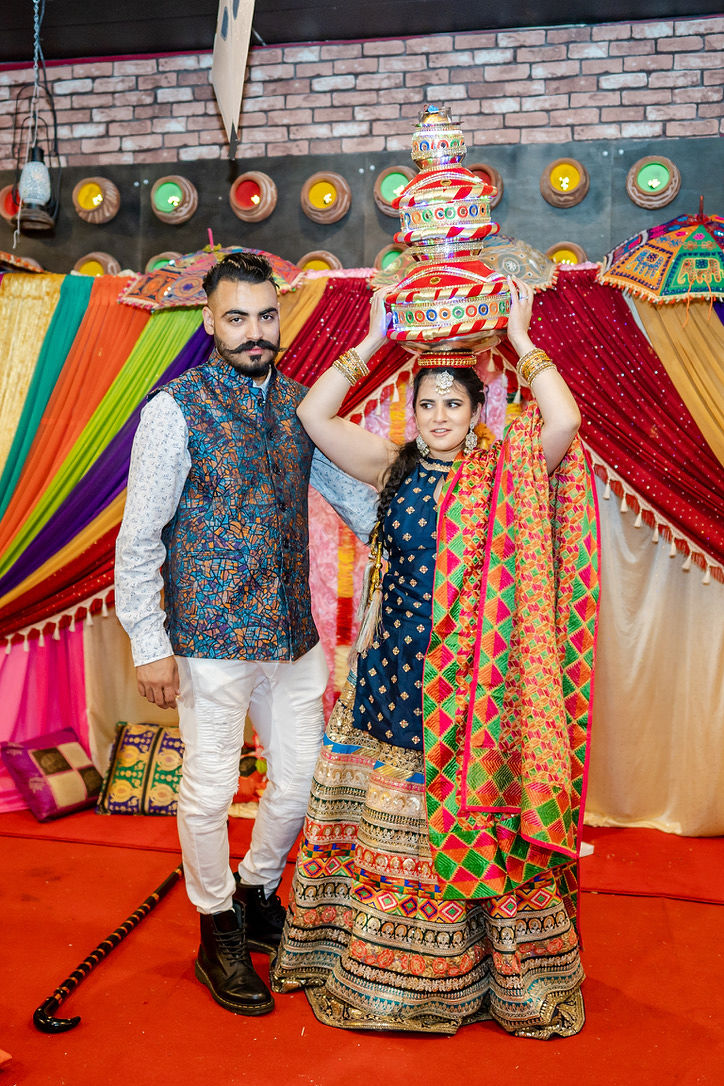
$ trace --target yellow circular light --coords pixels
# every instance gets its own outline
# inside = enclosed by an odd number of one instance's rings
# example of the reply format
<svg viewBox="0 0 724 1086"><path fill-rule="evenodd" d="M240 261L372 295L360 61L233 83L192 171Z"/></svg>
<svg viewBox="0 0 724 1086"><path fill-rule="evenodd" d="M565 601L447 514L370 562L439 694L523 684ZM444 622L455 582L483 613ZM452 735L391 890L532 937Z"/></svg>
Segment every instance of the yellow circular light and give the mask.
<svg viewBox="0 0 724 1086"><path fill-rule="evenodd" d="M332 270L330 264L324 260L319 258L314 258L305 262L303 266L303 270L314 270L327 271Z"/></svg>
<svg viewBox="0 0 724 1086"><path fill-rule="evenodd" d="M331 206L337 200L337 190L331 183L325 180L317 181L310 189L308 197L311 205L315 208L322 210Z"/></svg>
<svg viewBox="0 0 724 1086"><path fill-rule="evenodd" d="M95 260L90 260L83 263L78 270L81 274L91 276L101 276L105 274L105 270L101 264L101 263Z"/></svg>
<svg viewBox="0 0 724 1086"><path fill-rule="evenodd" d="M563 247L561 247L551 254L551 259L558 264L570 264L575 265L579 263L578 255L570 249Z"/></svg>
<svg viewBox="0 0 724 1086"><path fill-rule="evenodd" d="M559 164L550 171L550 182L553 188L561 192L569 192L574 190L579 184L581 180L581 176L577 168L567 161Z"/></svg>
<svg viewBox="0 0 724 1086"><path fill-rule="evenodd" d="M103 203L104 197L102 190L96 182L91 181L82 186L76 197L78 203L83 210L91 211Z"/></svg>

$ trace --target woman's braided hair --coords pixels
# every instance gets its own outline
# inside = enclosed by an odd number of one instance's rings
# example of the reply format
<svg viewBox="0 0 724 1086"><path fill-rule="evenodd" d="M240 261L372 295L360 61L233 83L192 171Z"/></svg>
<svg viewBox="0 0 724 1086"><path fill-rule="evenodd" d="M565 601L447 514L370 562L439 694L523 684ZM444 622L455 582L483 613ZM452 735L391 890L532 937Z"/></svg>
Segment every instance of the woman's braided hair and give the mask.
<svg viewBox="0 0 724 1086"><path fill-rule="evenodd" d="M377 523L381 525L393 498L405 477L422 458L414 439L401 445L397 456L388 469L384 485L380 493L377 510ZM459 368L454 371L455 382L463 387L468 395L473 409L478 405L484 406L486 394L485 386L474 368ZM413 382L413 411L417 404L421 382L424 377L437 374L445 371L449 372L445 366L418 369Z"/></svg>

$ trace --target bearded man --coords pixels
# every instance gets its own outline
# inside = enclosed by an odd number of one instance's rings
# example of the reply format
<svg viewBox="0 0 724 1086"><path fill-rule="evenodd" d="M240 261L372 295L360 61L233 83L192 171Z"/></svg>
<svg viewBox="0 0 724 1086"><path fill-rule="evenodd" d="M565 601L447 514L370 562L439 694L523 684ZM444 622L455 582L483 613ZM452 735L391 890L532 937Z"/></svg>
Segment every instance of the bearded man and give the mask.
<svg viewBox="0 0 724 1086"><path fill-rule="evenodd" d="M308 578L307 488L310 481L361 536L374 524L375 493L350 480L315 451L295 412L307 389L279 373L274 364L280 342L279 306L271 266L263 256L241 252L225 257L205 277L204 325L216 344L208 361L170 382L144 407L133 447L125 513L116 549L116 611L131 640L139 693L160 708L177 707L185 753L178 805L178 826L188 896L200 913L201 939L194 971L220 1005L237 1014L258 1015L273 1010L273 997L253 967L248 949L275 953L286 914L276 894L287 856L301 828L324 727L321 697L327 681L327 667L312 616ZM268 783L261 799L249 849L235 875L230 871L227 814L237 784L247 711L253 721L266 755Z"/></svg>

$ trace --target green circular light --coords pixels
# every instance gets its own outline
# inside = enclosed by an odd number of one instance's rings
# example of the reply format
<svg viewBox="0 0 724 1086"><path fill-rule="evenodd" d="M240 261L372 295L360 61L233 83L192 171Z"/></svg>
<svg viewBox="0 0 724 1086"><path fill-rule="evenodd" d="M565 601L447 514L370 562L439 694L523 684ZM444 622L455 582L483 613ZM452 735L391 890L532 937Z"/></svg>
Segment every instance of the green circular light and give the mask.
<svg viewBox="0 0 724 1086"><path fill-rule="evenodd" d="M386 268L400 257L402 250L400 249L391 249L381 258L381 269L383 270Z"/></svg>
<svg viewBox="0 0 724 1086"><path fill-rule="evenodd" d="M406 175L398 171L391 171L380 181L380 195L385 202L390 204L397 198L408 183L408 179Z"/></svg>
<svg viewBox="0 0 724 1086"><path fill-rule="evenodd" d="M636 177L636 184L641 191L648 193L657 193L662 191L670 184L671 176L669 169L661 163L657 162L651 162L642 167Z"/></svg>
<svg viewBox="0 0 724 1086"><path fill-rule="evenodd" d="M155 192L153 197L155 206L158 211L165 213L170 213L178 209L183 200L184 196L182 189L176 182L168 181L159 186Z"/></svg>

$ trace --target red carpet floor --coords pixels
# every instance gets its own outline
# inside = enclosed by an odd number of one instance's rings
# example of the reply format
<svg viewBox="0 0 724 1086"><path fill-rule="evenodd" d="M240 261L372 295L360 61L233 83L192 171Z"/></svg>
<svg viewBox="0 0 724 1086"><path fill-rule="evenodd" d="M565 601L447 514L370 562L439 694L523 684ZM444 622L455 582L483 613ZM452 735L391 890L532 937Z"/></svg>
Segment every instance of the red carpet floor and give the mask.
<svg viewBox="0 0 724 1086"><path fill-rule="evenodd" d="M97 944L131 912L175 866L177 850L173 820L105 818L87 812L44 827L22 813L0 816L2 859L0 949L0 1047L13 1055L0 1074L0 1086L208 1086L397 1086L402 1082L541 1084L557 1086L627 1086L641 1081L662 1086L719 1086L724 1077L724 955L720 938L724 901L724 842L720 839L685 839L639 830L586 830L596 852L583 861L585 949L587 1025L577 1038L547 1043L512 1039L491 1023L466 1028L453 1038L356 1033L333 1030L317 1024L302 993L278 997L275 1013L255 1020L224 1013L192 976L198 921L180 883L146 920L71 995L58 1014L82 1016L81 1024L71 1033L46 1037L31 1026L32 1012ZM251 825L232 825L232 852L242 853ZM292 875L288 864L283 890Z"/></svg>

